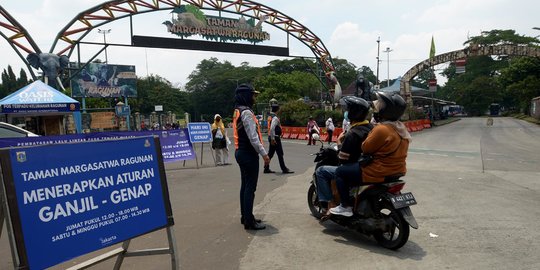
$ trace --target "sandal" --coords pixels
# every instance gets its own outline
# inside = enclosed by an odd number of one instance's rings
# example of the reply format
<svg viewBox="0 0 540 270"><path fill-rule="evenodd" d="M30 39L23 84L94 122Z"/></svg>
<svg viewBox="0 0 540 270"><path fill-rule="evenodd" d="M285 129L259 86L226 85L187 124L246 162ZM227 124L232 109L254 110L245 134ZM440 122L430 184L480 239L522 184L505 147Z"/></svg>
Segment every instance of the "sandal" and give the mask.
<svg viewBox="0 0 540 270"><path fill-rule="evenodd" d="M332 214L332 212L331 214L328 208L320 219L319 222L322 223L330 219L330 218Z"/></svg>

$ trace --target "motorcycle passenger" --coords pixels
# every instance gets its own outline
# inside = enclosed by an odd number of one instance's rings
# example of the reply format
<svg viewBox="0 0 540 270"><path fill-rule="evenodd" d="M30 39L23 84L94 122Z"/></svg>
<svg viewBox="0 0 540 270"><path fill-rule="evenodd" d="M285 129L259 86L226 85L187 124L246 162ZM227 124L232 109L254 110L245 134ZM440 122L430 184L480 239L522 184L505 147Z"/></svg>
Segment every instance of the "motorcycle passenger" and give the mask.
<svg viewBox="0 0 540 270"><path fill-rule="evenodd" d="M352 96L343 97L340 102L343 108L348 114L351 124L350 130L339 135L338 140L339 151L338 156L340 160L341 166L321 166L316 171L317 191L318 199L322 204L332 202L333 197L330 184L330 180L338 178L342 175L355 178L360 178L361 176L358 160L361 154L361 145L369 132L373 127L366 119L370 107L368 102L361 98ZM349 209L350 215L352 215L351 209Z"/></svg>
<svg viewBox="0 0 540 270"><path fill-rule="evenodd" d="M385 181L385 177L390 176L401 176L406 174L406 166L405 161L411 137L404 124L399 121L406 108L406 103L400 95L388 93L376 92L377 99L374 103L374 112L373 116L378 124L372 130L362 144L362 153L373 156L373 161L361 169L361 173L362 177L352 178L347 176L343 176L336 172L338 176L336 182L341 198L349 198L349 188L350 184L343 180L356 181L356 184L367 183L380 183ZM352 212L347 200L342 200L346 204L330 209L331 214L347 216L351 216Z"/></svg>
<svg viewBox="0 0 540 270"><path fill-rule="evenodd" d="M383 182L386 176L403 176L406 172L406 160L409 144L413 140L405 125L399 120L405 111L407 105L404 99L400 95L387 93L377 92L377 99L374 103L374 116L378 123L361 146L364 153L374 156L373 162L363 168L363 181L372 183Z"/></svg>

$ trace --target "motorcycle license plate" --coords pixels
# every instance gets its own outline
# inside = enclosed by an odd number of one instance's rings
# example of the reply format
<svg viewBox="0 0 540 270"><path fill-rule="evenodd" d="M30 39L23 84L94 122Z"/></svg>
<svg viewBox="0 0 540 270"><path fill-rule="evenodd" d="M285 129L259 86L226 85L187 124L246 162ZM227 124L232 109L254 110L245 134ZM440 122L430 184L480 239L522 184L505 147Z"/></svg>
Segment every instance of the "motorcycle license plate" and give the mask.
<svg viewBox="0 0 540 270"><path fill-rule="evenodd" d="M412 193L408 192L409 193L405 193L397 195L393 195L389 197L391 202L393 205L395 209L397 209L417 204L417 203Z"/></svg>

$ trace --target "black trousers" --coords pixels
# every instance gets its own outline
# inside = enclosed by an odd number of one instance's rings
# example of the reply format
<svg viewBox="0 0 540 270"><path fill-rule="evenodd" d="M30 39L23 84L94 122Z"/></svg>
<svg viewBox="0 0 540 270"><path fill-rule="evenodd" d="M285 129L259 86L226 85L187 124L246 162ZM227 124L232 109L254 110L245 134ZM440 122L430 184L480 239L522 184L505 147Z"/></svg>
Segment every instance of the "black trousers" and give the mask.
<svg viewBox="0 0 540 270"><path fill-rule="evenodd" d="M332 142L333 130L327 130L328 135L327 140L328 143Z"/></svg>
<svg viewBox="0 0 540 270"><path fill-rule="evenodd" d="M276 153L277 155L281 170L283 171L287 171L288 169L285 164L283 156L284 156L283 148L282 146L281 139L279 136L275 136L275 145L272 145L270 137L269 140L269 151L268 155L271 160ZM264 168L270 168L268 167L270 166L266 167Z"/></svg>
<svg viewBox="0 0 540 270"><path fill-rule="evenodd" d="M240 168L241 176L240 201L240 206L241 214L245 224L250 224L255 222L255 218L253 214L253 208L255 193L257 187L259 172L259 157L257 153L253 151L247 151L239 149L235 153L235 157L238 164Z"/></svg>

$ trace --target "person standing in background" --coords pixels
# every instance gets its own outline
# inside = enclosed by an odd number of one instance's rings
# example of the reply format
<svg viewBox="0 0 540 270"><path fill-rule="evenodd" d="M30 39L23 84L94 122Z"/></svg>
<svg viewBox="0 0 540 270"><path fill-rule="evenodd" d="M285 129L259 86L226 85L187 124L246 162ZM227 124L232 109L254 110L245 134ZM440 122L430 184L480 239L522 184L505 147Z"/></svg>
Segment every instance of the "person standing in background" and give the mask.
<svg viewBox="0 0 540 270"><path fill-rule="evenodd" d="M240 84L235 91L235 109L233 115L233 123L235 150L235 157L240 169L241 175L240 203L241 213L241 222L246 230L262 230L267 227L260 220L255 218L253 214L253 207L255 195L259 174L259 155L263 157L265 167L270 164L270 159L264 147L259 123L251 108L255 103L256 97L259 92L254 90L249 84Z"/></svg>
<svg viewBox="0 0 540 270"><path fill-rule="evenodd" d="M326 125L326 129L328 134L327 142L330 143L332 142L332 138L334 130L334 128L335 128L333 123L332 118L328 118L325 124Z"/></svg>
<svg viewBox="0 0 540 270"><path fill-rule="evenodd" d="M286 167L283 157L284 155L282 144L281 141L282 130L279 118L278 118L277 114L280 108L278 104L276 103L271 105L271 111L269 119L268 137L270 145L269 148L269 157L271 160L275 152L277 154L281 170L284 174L295 173ZM264 173L275 173L270 169L269 164L264 166Z"/></svg>
<svg viewBox="0 0 540 270"><path fill-rule="evenodd" d="M307 125L308 141L308 145L310 145L313 143L314 146L316 143L317 142L313 141L313 134L319 134L320 130L316 122L312 116L310 116Z"/></svg>
<svg viewBox="0 0 540 270"><path fill-rule="evenodd" d="M221 117L218 113L214 117L214 121L211 127L211 131L213 136L212 147L214 149L216 158L216 165L220 166L223 165L229 165L228 160L227 136L227 134Z"/></svg>

